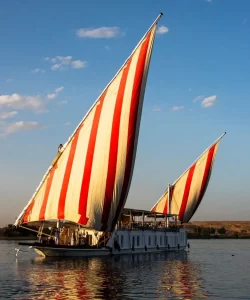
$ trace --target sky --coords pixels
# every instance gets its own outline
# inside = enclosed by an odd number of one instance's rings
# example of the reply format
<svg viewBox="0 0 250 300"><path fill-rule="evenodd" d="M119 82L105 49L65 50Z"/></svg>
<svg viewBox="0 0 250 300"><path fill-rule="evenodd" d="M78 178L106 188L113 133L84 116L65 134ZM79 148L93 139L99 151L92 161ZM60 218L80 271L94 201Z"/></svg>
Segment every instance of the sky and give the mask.
<svg viewBox="0 0 250 300"><path fill-rule="evenodd" d="M152 56L144 101L138 146L133 178L126 206L149 210L161 196L169 183L173 183L199 155L226 130L227 134L221 141L208 188L202 203L192 220L250 220L249 160L250 138L250 0L159 0L135 1L94 1L63 0L41 1L2 0L0 14L0 177L0 226L13 222L31 197L56 154L58 145L65 142L103 89L112 78L160 12L165 13L159 23Z"/></svg>

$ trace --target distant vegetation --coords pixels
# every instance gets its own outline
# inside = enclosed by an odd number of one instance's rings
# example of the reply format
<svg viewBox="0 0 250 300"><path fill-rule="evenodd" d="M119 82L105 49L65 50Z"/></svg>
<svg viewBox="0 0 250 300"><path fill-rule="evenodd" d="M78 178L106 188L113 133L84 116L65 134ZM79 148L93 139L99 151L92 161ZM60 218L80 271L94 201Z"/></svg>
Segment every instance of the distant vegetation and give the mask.
<svg viewBox="0 0 250 300"><path fill-rule="evenodd" d="M199 221L194 221L183 225L188 229L188 238L250 238L250 221L203 221L205 222ZM22 239L26 238L30 239L34 238L35 240L37 233L28 230L20 227L16 228L11 224L3 228L0 228L0 239ZM43 230L44 233L50 234L50 230L48 228ZM25 226L31 229L37 230L37 227Z"/></svg>
<svg viewBox="0 0 250 300"><path fill-rule="evenodd" d="M250 222L248 221L203 221L205 222L199 221L194 221L184 225L188 228L188 237L191 238L250 238Z"/></svg>
<svg viewBox="0 0 250 300"><path fill-rule="evenodd" d="M27 237L33 237L35 238L37 234L34 232L27 230L23 228L17 228L10 224L3 228L0 228L0 237L10 238ZM36 228L30 227L29 228L36 230Z"/></svg>

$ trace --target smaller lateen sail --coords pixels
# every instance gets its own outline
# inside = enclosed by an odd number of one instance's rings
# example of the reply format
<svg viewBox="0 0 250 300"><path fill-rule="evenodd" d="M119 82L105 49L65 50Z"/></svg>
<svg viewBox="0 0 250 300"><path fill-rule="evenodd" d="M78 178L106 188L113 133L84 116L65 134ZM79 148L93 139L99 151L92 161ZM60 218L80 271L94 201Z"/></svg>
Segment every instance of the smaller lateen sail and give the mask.
<svg viewBox="0 0 250 300"><path fill-rule="evenodd" d="M226 133L225 133L217 139L210 147L205 150L202 154L166 191L150 211L167 214L169 213L178 215L178 219L183 223L189 222L199 206L203 198L207 188L210 178L219 143L222 138ZM169 204L169 197L171 202ZM170 191L170 198L169 196L169 190Z"/></svg>

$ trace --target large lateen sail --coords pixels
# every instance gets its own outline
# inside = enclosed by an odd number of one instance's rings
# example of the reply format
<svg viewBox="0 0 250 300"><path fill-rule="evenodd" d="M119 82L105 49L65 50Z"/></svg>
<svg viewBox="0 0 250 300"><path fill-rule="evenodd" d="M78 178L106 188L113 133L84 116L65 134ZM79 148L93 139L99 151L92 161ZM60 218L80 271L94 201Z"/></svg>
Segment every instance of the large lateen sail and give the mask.
<svg viewBox="0 0 250 300"><path fill-rule="evenodd" d="M205 150L199 158L178 178L162 196L159 200L154 206L151 211L167 214L169 213L178 215L178 219L183 223L188 222L192 217L196 211L200 204L206 191L210 178L212 171L213 166L216 155L221 138L225 135L225 133L217 139L209 148ZM170 204L169 201L169 189L170 191Z"/></svg>
<svg viewBox="0 0 250 300"><path fill-rule="evenodd" d="M67 220L95 230L109 231L114 228L121 211L125 204L133 172L145 88L157 23L162 13L156 20L144 36L121 68L104 90L56 157L33 196L16 221L15 225L45 220Z"/></svg>

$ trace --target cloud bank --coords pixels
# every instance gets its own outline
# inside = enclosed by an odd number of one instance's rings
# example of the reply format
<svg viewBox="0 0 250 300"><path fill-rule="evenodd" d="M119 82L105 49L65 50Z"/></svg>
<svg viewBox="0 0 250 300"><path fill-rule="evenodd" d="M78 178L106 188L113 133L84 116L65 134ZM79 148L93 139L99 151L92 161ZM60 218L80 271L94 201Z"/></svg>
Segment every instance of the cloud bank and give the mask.
<svg viewBox="0 0 250 300"><path fill-rule="evenodd" d="M184 106L174 106L170 109L173 111L177 111L185 108L184 107Z"/></svg>
<svg viewBox="0 0 250 300"><path fill-rule="evenodd" d="M41 129L42 127L40 123L36 122L30 122L21 121L12 123L7 124L3 124L0 128L0 131L2 136L6 136L17 132L31 130L37 129Z"/></svg>
<svg viewBox="0 0 250 300"><path fill-rule="evenodd" d="M77 29L76 34L79 38L93 38L97 39L98 38L105 38L107 39L114 38L120 35L120 28L115 26L116 27L108 27L90 28L81 28Z"/></svg>
<svg viewBox="0 0 250 300"><path fill-rule="evenodd" d="M79 69L84 68L87 66L87 62L86 61L78 60L73 60L73 57L71 56L57 56L53 58L47 57L44 58L45 61L50 61L48 62L52 63L51 70L53 71L67 69L71 68L74 69Z"/></svg>

